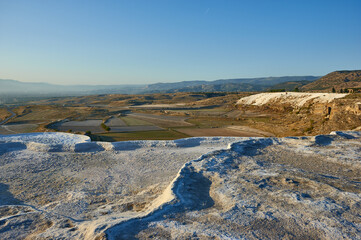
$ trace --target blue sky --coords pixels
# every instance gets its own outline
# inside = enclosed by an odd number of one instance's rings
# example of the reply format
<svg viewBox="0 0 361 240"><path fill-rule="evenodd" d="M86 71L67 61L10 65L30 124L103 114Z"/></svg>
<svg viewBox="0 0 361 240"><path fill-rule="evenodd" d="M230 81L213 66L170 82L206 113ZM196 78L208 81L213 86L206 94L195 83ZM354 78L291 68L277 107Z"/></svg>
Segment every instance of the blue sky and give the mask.
<svg viewBox="0 0 361 240"><path fill-rule="evenodd" d="M213 80L223 78L259 77L270 76L301 75L323 75L335 70L361 69L361 0L212 0L208 1L194 0L105 0L101 1L61 0L0 0L0 78L16 80L70 84L136 84L193 80Z"/></svg>

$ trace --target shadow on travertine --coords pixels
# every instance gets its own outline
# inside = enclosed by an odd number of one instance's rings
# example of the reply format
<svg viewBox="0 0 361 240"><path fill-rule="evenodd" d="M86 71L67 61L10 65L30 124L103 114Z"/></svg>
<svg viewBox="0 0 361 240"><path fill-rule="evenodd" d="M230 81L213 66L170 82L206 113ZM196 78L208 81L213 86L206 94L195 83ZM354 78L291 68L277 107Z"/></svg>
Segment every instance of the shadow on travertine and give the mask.
<svg viewBox="0 0 361 240"><path fill-rule="evenodd" d="M18 142L14 142L2 143L0 141L0 156L7 152L22 150L26 149L27 148L25 144L23 143Z"/></svg>
<svg viewBox="0 0 361 240"><path fill-rule="evenodd" d="M174 217L178 214L190 211L200 210L212 207L214 205L214 201L210 196L210 189L212 182L200 173L194 171L192 167L182 169L186 172L187 179L181 178L175 182L174 187L177 194L180 199L178 204L167 204L146 217L130 220L113 227L115 239L137 239L137 234L143 230L147 229L152 222L156 221L160 221ZM112 233L112 228L107 231Z"/></svg>
<svg viewBox="0 0 361 240"><path fill-rule="evenodd" d="M178 203L171 202L167 203L159 209L146 216L124 222L111 228L106 231L107 235L112 237L115 239L138 239L136 236L144 230L148 229L151 224L158 221L162 221L168 219L177 218L187 212L196 211L213 207L216 202L210 197L210 192L212 181L203 175L202 171L197 170L190 164L186 164L179 173L179 176L174 183L172 190L178 199ZM269 139L253 139L234 144L232 148L235 148L244 155L249 156L253 156L258 155L260 150L269 146L274 143L273 139ZM197 162L212 155L216 154L220 155L228 153L230 150L221 150L204 155ZM232 168L232 158L223 161L223 165L226 165ZM199 142L199 139L195 138L195 142Z"/></svg>
<svg viewBox="0 0 361 240"><path fill-rule="evenodd" d="M346 133L342 132L336 132L336 135L321 135L315 136L315 144L322 146L326 146L331 144L336 139L342 137L340 138L349 139L356 139L356 137Z"/></svg>

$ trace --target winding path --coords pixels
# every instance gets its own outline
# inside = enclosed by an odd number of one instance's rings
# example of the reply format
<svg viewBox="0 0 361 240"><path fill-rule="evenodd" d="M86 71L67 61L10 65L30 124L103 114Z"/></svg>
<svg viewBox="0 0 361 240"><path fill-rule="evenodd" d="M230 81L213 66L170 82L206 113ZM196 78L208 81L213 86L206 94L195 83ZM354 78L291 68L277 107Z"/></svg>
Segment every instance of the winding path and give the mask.
<svg viewBox="0 0 361 240"><path fill-rule="evenodd" d="M3 125L13 118L16 117L16 114L6 106L7 111L9 111L12 115L4 120L0 122L0 125Z"/></svg>
<svg viewBox="0 0 361 240"><path fill-rule="evenodd" d="M17 133L9 129L4 125L13 118L16 117L16 114L12 111L6 106L7 111L9 111L12 115L4 120L0 122L0 130L0 134L12 134ZM3 133L1 130L1 129L3 129Z"/></svg>

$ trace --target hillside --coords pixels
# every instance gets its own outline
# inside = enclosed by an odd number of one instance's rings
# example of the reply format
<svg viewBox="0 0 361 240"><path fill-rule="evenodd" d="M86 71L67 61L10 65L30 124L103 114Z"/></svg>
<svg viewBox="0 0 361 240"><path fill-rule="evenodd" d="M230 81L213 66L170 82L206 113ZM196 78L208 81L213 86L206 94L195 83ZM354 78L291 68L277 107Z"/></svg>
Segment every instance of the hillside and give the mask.
<svg viewBox="0 0 361 240"><path fill-rule="evenodd" d="M302 91L332 91L332 87L333 88L338 92L342 89L353 88L361 88L361 70L356 70L352 71L336 71L328 74L313 82L306 85L302 87L301 88Z"/></svg>
<svg viewBox="0 0 361 240"><path fill-rule="evenodd" d="M360 129L361 123L361 111L360 94L355 93L349 94L336 93L288 92L277 92L275 93L261 93L243 97L236 103L240 111L247 112L261 112L265 114L272 114L272 119L262 122L249 123L248 126L267 132L271 132L277 136L293 136L309 134L321 134L337 130L356 129Z"/></svg>
<svg viewBox="0 0 361 240"><path fill-rule="evenodd" d="M311 82L316 80L320 77L310 76L285 76L281 77L273 77L251 78L224 79L212 81L187 81L171 83L163 83L151 84L146 87L144 93L169 92L208 92L221 91L225 92L246 91L263 91L275 85L287 82L304 81L309 81Z"/></svg>
<svg viewBox="0 0 361 240"><path fill-rule="evenodd" d="M260 91L265 89L265 86L246 83L225 83L221 84L205 84L193 86L186 87L172 90L168 90L171 92L245 92Z"/></svg>
<svg viewBox="0 0 361 240"><path fill-rule="evenodd" d="M293 91L297 88L299 89L303 86L307 85L308 84L313 82L311 81L304 80L302 81L291 81L285 82L278 84L274 85L267 90L280 90L284 89L286 91Z"/></svg>

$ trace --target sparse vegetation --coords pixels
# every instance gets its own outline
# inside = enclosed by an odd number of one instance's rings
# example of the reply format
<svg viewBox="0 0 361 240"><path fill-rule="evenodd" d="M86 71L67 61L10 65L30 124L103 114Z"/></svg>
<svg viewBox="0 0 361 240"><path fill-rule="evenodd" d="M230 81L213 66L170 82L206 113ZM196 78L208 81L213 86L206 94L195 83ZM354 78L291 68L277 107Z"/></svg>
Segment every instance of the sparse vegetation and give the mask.
<svg viewBox="0 0 361 240"><path fill-rule="evenodd" d="M361 99L361 93L353 93L349 94L342 99Z"/></svg>
<svg viewBox="0 0 361 240"><path fill-rule="evenodd" d="M287 90L283 89L270 89L269 92L284 92Z"/></svg>
<svg viewBox="0 0 361 240"><path fill-rule="evenodd" d="M312 131L314 128L314 119L313 121L311 118L309 127L305 129L305 132L309 132L308 133L312 132Z"/></svg>
<svg viewBox="0 0 361 240"><path fill-rule="evenodd" d="M101 127L106 131L109 132L111 130L110 127L105 124L106 123L101 123Z"/></svg>

